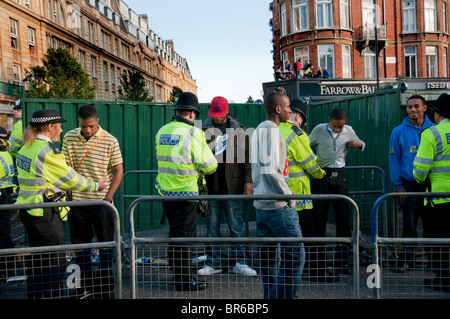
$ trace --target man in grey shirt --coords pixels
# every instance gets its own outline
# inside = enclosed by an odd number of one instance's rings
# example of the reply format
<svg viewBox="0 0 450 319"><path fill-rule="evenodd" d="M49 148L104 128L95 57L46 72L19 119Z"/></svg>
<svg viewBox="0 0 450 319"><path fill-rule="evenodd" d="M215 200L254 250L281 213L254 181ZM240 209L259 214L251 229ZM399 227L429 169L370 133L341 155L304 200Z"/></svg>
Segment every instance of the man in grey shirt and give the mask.
<svg viewBox="0 0 450 319"><path fill-rule="evenodd" d="M278 127L280 123L288 120L291 112L290 107L290 100L284 93L274 92L266 96L264 103L267 116L265 121L258 125L252 136L252 177L254 185L254 195L293 194L288 185L289 176L286 145L283 137ZM261 270L264 287L264 299L293 299L297 290L305 261L305 251L302 243L280 243L280 263L277 262L277 243L263 243L261 249ZM295 205L295 200L255 200L254 205L256 212L258 235L262 237L302 237L298 216Z"/></svg>
<svg viewBox="0 0 450 319"><path fill-rule="evenodd" d="M348 125L346 125L347 117L347 112L343 109L338 108L331 110L329 118L329 123L318 124L312 131L310 135L310 141L311 147L317 146L316 152L318 165L325 170L326 176L319 180L313 180L312 194L340 194L348 196L348 190L345 173L345 158L348 152L349 148L355 148L363 151L365 148L365 143L359 139L354 130ZM322 200L314 202L313 208L316 228L318 237L325 237L329 207L332 202L335 214L336 226L336 237L351 237L349 206L349 202L342 200L335 200L327 201ZM335 266L337 270L343 273L348 273L348 254L349 247L344 247L340 246L335 256ZM336 281L336 274L329 271L328 276L323 279L324 282ZM322 259L319 255L318 260L322 260L322 264L323 269L327 269L325 262L325 250Z"/></svg>

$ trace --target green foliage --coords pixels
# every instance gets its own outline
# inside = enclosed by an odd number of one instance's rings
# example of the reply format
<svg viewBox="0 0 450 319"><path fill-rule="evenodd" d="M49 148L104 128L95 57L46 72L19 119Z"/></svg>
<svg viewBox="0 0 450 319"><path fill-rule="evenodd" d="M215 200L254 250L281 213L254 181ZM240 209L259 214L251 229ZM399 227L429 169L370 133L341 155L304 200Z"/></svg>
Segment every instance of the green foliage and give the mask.
<svg viewBox="0 0 450 319"><path fill-rule="evenodd" d="M35 66L29 71L27 76L31 79L30 86L27 96L31 98L58 99L87 100L91 100L95 98L95 88L90 83L89 76L84 70L81 65L66 49L60 48L57 49L49 48L46 54L43 62L43 66Z"/></svg>
<svg viewBox="0 0 450 319"><path fill-rule="evenodd" d="M249 96L246 103L254 103L254 101L252 97L253 96Z"/></svg>
<svg viewBox="0 0 450 319"><path fill-rule="evenodd" d="M118 90L119 94L119 98L124 101L141 101L150 102L154 99L149 95L149 91L145 88L146 84L143 74L140 70L129 70L121 74L120 81L122 87Z"/></svg>
<svg viewBox="0 0 450 319"><path fill-rule="evenodd" d="M182 89L176 86L174 86L172 90L169 102L176 102L177 98L183 93Z"/></svg>

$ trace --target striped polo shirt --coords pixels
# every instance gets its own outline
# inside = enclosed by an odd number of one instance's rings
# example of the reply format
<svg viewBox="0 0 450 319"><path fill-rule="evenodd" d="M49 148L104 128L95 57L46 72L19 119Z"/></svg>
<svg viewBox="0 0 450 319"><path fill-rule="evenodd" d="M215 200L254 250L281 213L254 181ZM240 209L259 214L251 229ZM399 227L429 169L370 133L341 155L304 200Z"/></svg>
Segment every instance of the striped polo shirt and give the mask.
<svg viewBox="0 0 450 319"><path fill-rule="evenodd" d="M109 185L112 179L112 167L122 163L123 161L119 145L117 139L99 126L97 133L87 140L81 135L81 128L77 128L70 131L65 134L62 145L62 151L67 163L76 170L83 176L91 180L98 181L109 181L108 185L102 192L93 192L85 193L73 191L72 194L73 200L102 200L105 196L109 188ZM95 143L95 145L89 153L88 152Z"/></svg>

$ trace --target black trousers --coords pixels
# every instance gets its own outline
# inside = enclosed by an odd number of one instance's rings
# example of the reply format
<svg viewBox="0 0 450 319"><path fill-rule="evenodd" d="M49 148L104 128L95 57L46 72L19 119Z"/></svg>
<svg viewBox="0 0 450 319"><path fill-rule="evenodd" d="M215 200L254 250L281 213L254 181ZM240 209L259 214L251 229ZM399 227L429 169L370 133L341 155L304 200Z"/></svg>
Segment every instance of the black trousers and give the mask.
<svg viewBox="0 0 450 319"><path fill-rule="evenodd" d="M11 217L14 211L8 210L9 211L2 210L0 213L0 249L6 249L13 248L14 246L11 236ZM11 273L14 268L14 257L9 256L4 258L0 257L0 277L7 276L7 272ZM0 190L1 193L0 198L0 205L5 204L13 204L13 200L11 194L11 188L5 188Z"/></svg>
<svg viewBox="0 0 450 319"><path fill-rule="evenodd" d="M72 207L69 214L69 219L70 235L72 244L91 243L95 235L98 242L114 241L114 213L109 207L103 206L84 206L82 207ZM92 262L90 249L82 251L76 253L76 263L80 266L82 279L81 284L82 288L78 292L80 297L84 294L84 290L91 291L94 293L94 298L107 299L111 297L114 291L114 278L112 270L113 258L113 250L109 248L99 250L99 267L95 272Z"/></svg>
<svg viewBox="0 0 450 319"><path fill-rule="evenodd" d="M443 203L441 204L436 204L432 208L429 204L426 208L424 215L426 215L427 222L424 226L424 232L431 238L450 238L450 203ZM429 259L431 262L432 269L436 272L436 277L442 280L445 285L450 285L450 247L446 247L431 247L429 253Z"/></svg>
<svg viewBox="0 0 450 319"><path fill-rule="evenodd" d="M170 226L169 237L196 237L197 233L197 227L199 211L199 202L184 202L174 201L172 202L162 202L163 211L167 218ZM175 286L190 285L191 277L191 263L192 253L189 244L171 244L169 247L169 265L171 268L173 275L173 282Z"/></svg>
<svg viewBox="0 0 450 319"><path fill-rule="evenodd" d="M335 213L336 231L336 237L351 237L350 216L350 210L349 203L344 200L318 200L313 201L314 221L317 237L325 237L329 210L331 204ZM325 168L326 174L322 179L313 179L312 194L338 194L348 196L348 187L344 168L334 169ZM344 268L348 265L349 251L349 247L343 246L339 246L335 255L336 268ZM318 250L317 258L318 262L318 269L322 271L326 270L326 259L325 248Z"/></svg>
<svg viewBox="0 0 450 319"><path fill-rule="evenodd" d="M27 265L27 294L29 299L37 299L53 297L62 297L61 282L64 276L65 258L65 253L46 253L44 254L33 254L25 258ZM54 208L46 208L42 217L31 216L26 210L20 210L19 214L22 222L27 232L30 247L61 245L65 245L65 234L63 222L60 218L58 210Z"/></svg>

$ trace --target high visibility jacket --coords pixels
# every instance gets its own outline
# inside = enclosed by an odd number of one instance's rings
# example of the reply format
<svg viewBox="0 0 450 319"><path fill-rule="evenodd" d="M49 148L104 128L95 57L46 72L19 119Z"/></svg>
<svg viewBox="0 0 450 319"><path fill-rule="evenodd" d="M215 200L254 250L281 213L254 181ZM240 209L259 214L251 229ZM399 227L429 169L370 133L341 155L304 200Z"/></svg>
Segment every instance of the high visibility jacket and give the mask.
<svg viewBox="0 0 450 319"><path fill-rule="evenodd" d="M15 173L15 168L12 157L11 156L7 151L0 151L0 188L14 187L13 188L14 192L15 191L17 186L12 181L12 179Z"/></svg>
<svg viewBox="0 0 450 319"><path fill-rule="evenodd" d="M423 132L421 136L421 142L416 156L414 162L414 166L413 173L417 182L422 183L429 177L431 184L431 192L450 192L450 120L443 121L436 126L431 127ZM450 198L432 198L432 204L437 204L450 202Z"/></svg>
<svg viewBox="0 0 450 319"><path fill-rule="evenodd" d="M18 153L16 163L18 171L18 179L20 188L17 204L39 203L44 202L44 195L48 194L52 195L62 190L93 191L97 190L97 183L89 180L80 175L72 168L68 166L62 153L52 143L37 138L31 145L24 145ZM43 208L36 208L27 210L29 214L35 216L43 216ZM61 215L64 218L67 214L65 209L60 209Z"/></svg>
<svg viewBox="0 0 450 319"><path fill-rule="evenodd" d="M217 161L207 144L205 139L204 132L199 128L195 127L188 121L176 116L173 121L165 125L158 131L155 142L158 165L158 174L156 180L155 186L161 196L195 196L199 194L198 189L198 179L201 173L205 175L214 173L217 168Z"/></svg>
<svg viewBox="0 0 450 319"><path fill-rule="evenodd" d="M279 127L284 139L285 139L288 157L289 169L289 187L293 192L295 194L311 194L311 190L310 175L314 178L321 178L325 175L325 171L318 166L317 161L317 157L311 149L308 135L295 125L289 122L282 122ZM312 209L313 207L311 200L296 200L297 210Z"/></svg>
<svg viewBox="0 0 450 319"><path fill-rule="evenodd" d="M23 143L23 133L22 120L20 119L14 123L12 131L9 139L11 146L10 144L9 152L13 158L15 158Z"/></svg>

